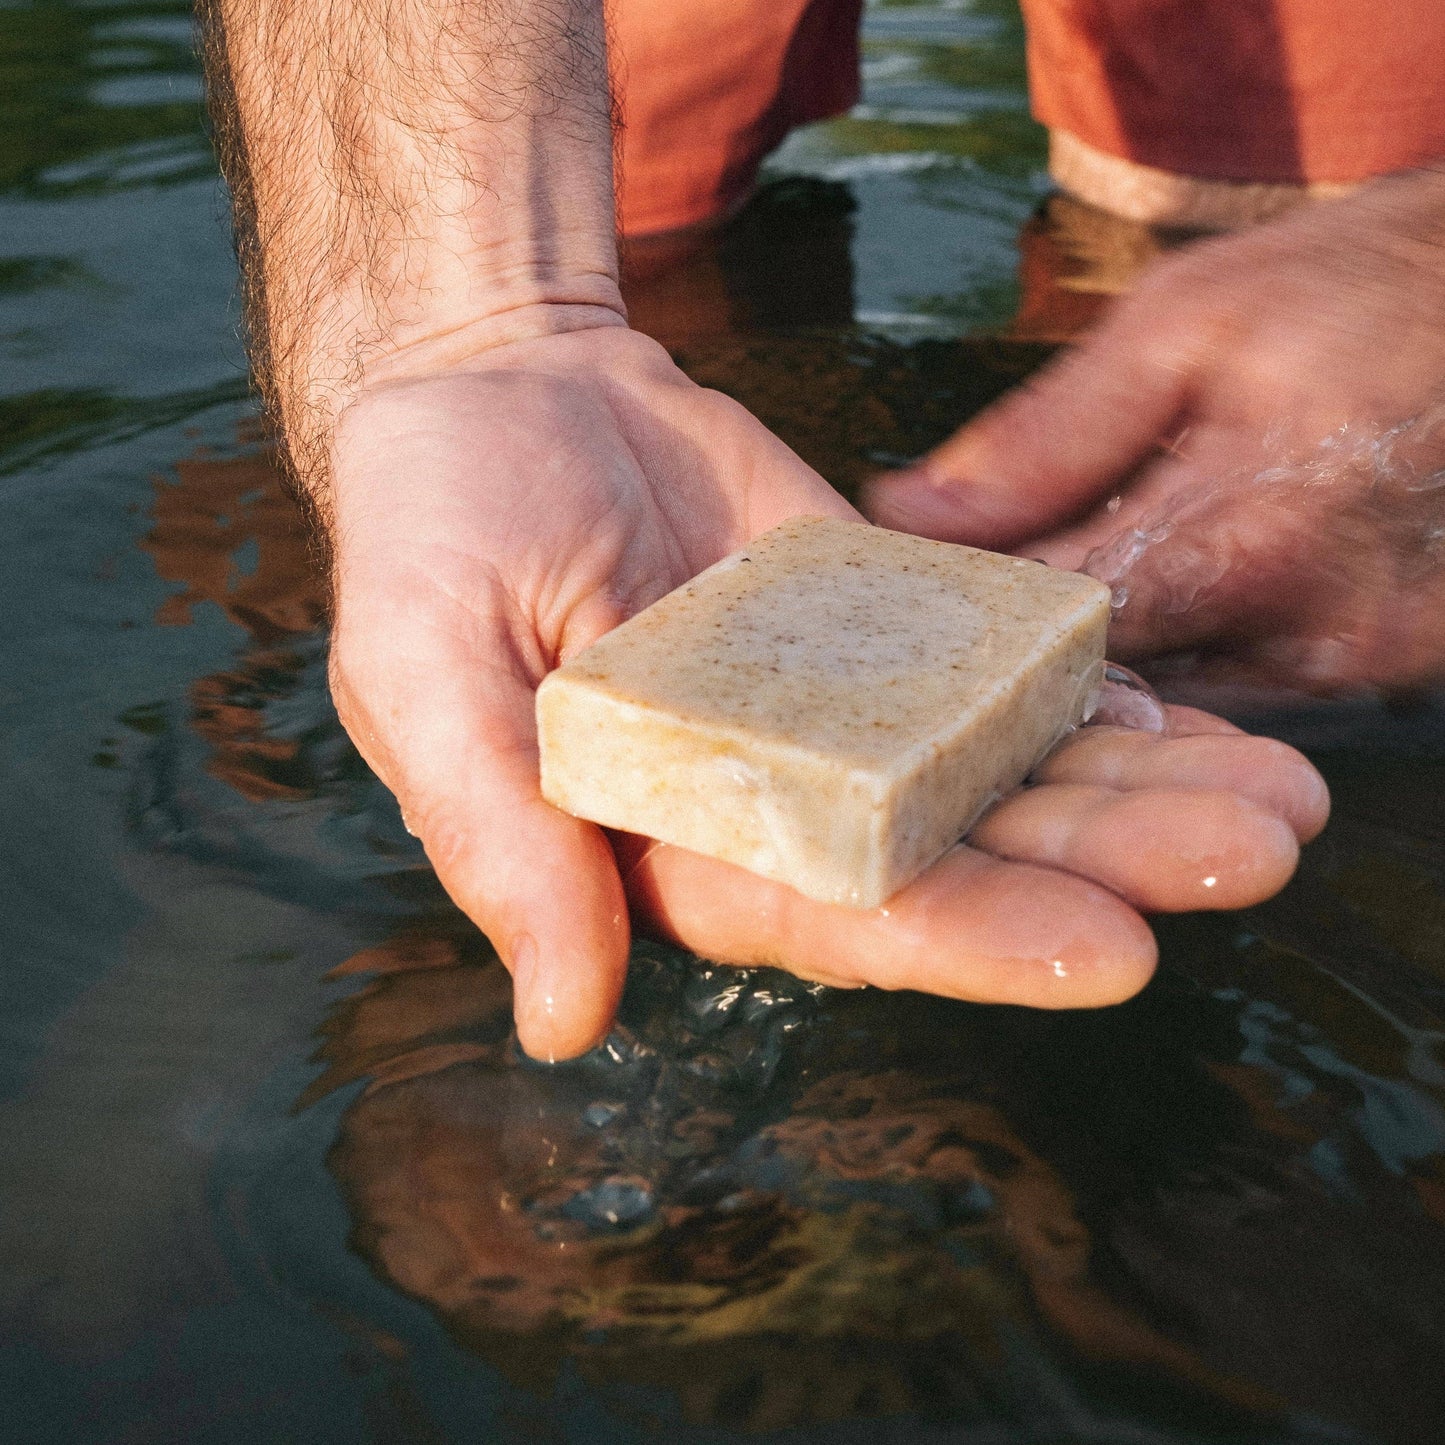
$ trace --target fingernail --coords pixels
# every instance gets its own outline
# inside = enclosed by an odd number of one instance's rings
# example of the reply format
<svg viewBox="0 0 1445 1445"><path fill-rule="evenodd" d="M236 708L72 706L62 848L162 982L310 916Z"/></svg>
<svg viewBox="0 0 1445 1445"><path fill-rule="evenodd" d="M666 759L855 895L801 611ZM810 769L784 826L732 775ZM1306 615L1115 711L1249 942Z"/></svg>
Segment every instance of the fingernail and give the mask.
<svg viewBox="0 0 1445 1445"><path fill-rule="evenodd" d="M552 1065L557 1062L555 1051L549 1045L556 1012L556 998L546 974L535 939L530 934L521 934L514 939L510 953L510 961L514 990L514 1017L520 1037L540 1035L550 1040L545 1061Z"/></svg>

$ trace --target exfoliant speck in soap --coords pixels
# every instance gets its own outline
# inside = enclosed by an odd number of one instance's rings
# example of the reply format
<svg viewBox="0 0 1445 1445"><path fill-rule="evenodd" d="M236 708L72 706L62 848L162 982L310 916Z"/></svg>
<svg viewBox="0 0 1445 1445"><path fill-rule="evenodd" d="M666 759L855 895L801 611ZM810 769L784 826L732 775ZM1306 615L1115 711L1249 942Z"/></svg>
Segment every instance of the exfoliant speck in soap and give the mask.
<svg viewBox="0 0 1445 1445"><path fill-rule="evenodd" d="M1084 719L1101 680L1110 597L1107 588L1090 578L1019 559L834 519L796 518L770 531L633 617L545 678L536 696L543 796L573 815L740 865L820 901L877 907L947 851L995 798L1015 788L1070 726Z"/></svg>

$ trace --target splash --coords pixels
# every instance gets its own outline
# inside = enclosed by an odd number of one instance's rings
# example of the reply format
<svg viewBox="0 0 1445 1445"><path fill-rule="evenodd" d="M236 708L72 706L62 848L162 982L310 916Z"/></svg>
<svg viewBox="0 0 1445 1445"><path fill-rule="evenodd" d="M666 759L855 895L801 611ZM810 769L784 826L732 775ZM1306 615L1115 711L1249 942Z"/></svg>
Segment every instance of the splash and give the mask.
<svg viewBox="0 0 1445 1445"><path fill-rule="evenodd" d="M1257 1034L1230 1042L1235 1002L1180 995L1148 1025L1159 1051L1117 1049L1118 1012L1067 1016L978 1008L902 993L832 991L772 970L723 968L655 944L638 944L618 1026L602 1047L563 1067L536 1065L517 1050L505 973L495 959L458 966L440 939L412 939L365 955L366 969L394 969L337 1006L322 1052L331 1076L310 1097L368 1074L372 1081L346 1110L329 1162L353 1215L353 1244L383 1278L433 1309L456 1341L545 1397L565 1368L591 1382L664 1387L686 1418L755 1431L919 1412L959 1425L1004 1417L1015 1423L993 1438L1193 1445L1223 1438L1258 1445L1357 1439L1280 1415L1277 1400L1171 1337L1106 1286L1119 1265L1088 1201L1099 1170L1132 1200L1110 1227L1147 1250L1152 1231L1178 1229L1197 1245L1178 1287L1194 1303L1247 1290L1269 1320L1296 1315L1290 1286L1230 1233L1213 1252L1219 1214L1239 1194L1272 1219L1286 1200L1334 1250L1355 1239L1354 1193L1380 1198L1379 1175L1408 1195L1410 1183L1366 1149L1350 1117L1302 1115L1251 1134L1238 1098L1259 1109L1278 1068L1276 1042L1256 1058ZM1413 1108L1424 1132L1406 1164L1418 1173L1439 1133L1418 1082L1389 1080L1395 1106ZM1296 1169L1302 1152L1334 1144L1344 1184ZM1303 1035L1289 1074L1340 1087ZM1140 1154L1140 1121L1156 1114L1171 1125L1154 1135L1149 1164ZM1163 1401L1158 1422L1138 1420L1140 1379ZM1069 1362L1080 1349L1090 1358L1090 1389L1078 1390ZM1293 1110L1297 1088L1268 1109Z"/></svg>
<svg viewBox="0 0 1445 1445"><path fill-rule="evenodd" d="M1139 675L1117 663L1106 663L1098 700L1088 719L1088 724L1120 726L1140 731L1162 734L1168 728L1164 706L1154 689Z"/></svg>
<svg viewBox="0 0 1445 1445"><path fill-rule="evenodd" d="M1444 402L1390 428L1344 425L1303 452L1288 452L1280 431L1265 440L1265 453L1276 458L1254 472L1221 475L1173 492L1152 511L1131 517L1124 527L1087 553L1081 569L1112 588L1116 626L1132 647L1152 652L1218 638L1264 645L1281 678L1328 688L1348 682L1412 685L1439 673L1445 646L1438 619L1445 580L1445 406Z"/></svg>

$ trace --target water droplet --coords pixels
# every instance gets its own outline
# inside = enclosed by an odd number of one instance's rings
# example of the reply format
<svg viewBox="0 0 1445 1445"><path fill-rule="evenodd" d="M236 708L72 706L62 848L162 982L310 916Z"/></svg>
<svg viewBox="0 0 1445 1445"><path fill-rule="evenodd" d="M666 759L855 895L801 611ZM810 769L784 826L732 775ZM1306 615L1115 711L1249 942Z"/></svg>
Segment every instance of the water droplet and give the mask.
<svg viewBox="0 0 1445 1445"><path fill-rule="evenodd" d="M708 967L689 978L684 987L684 1002L691 1025L700 1033L711 1033L721 1028L729 1021L748 990L748 974L743 971Z"/></svg>
<svg viewBox="0 0 1445 1445"><path fill-rule="evenodd" d="M576 1194L563 1206L562 1214L593 1229L627 1229L645 1222L655 1210L655 1200L652 1191L642 1179L630 1176L612 1176Z"/></svg>
<svg viewBox="0 0 1445 1445"><path fill-rule="evenodd" d="M1096 709L1090 717L1090 724L1104 724L1127 727L1146 732L1164 733L1167 726L1163 704L1149 684L1130 670L1114 663L1105 665L1104 681Z"/></svg>
<svg viewBox="0 0 1445 1445"><path fill-rule="evenodd" d="M583 1122L591 1128L600 1129L612 1123L626 1112L626 1106L620 1102L608 1101L596 1101L588 1106L583 1113Z"/></svg>

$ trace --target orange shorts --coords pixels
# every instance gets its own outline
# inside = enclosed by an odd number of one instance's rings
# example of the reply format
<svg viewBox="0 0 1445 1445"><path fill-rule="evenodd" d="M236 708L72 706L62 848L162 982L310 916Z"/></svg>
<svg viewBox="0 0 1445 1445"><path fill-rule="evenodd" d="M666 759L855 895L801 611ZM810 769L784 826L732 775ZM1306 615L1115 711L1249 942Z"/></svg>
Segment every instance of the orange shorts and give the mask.
<svg viewBox="0 0 1445 1445"><path fill-rule="evenodd" d="M858 30L863 0L616 0L611 10L613 79L622 117L618 159L620 225L625 234L640 235L700 224L728 212L750 192L762 159L795 127L846 111L858 98Z"/></svg>
<svg viewBox="0 0 1445 1445"><path fill-rule="evenodd" d="M1445 0L1022 0L1028 31L1030 89L1034 114L1053 131L1056 174L1076 194L1090 186L1171 206L1172 177L1253 188L1222 204L1270 207L1273 191L1326 190L1445 156ZM857 99L859 0L613 0L613 69L623 122L619 151L619 211L624 232L641 234L694 225L724 214L747 195L763 157L795 126L842 112ZM1084 197L1116 209L1106 194Z"/></svg>
<svg viewBox="0 0 1445 1445"><path fill-rule="evenodd" d="M1027 24L1030 86L1034 115L1051 129L1051 171L1066 191L1137 221L1220 230L1263 219L1308 194L1332 194L1370 178L1445 157L1445 3L1439 0L1020 0Z"/></svg>

